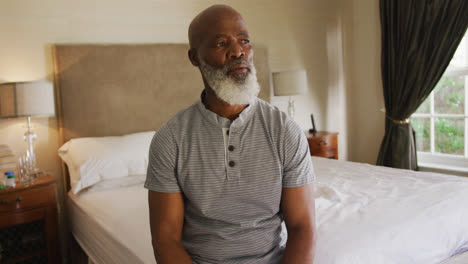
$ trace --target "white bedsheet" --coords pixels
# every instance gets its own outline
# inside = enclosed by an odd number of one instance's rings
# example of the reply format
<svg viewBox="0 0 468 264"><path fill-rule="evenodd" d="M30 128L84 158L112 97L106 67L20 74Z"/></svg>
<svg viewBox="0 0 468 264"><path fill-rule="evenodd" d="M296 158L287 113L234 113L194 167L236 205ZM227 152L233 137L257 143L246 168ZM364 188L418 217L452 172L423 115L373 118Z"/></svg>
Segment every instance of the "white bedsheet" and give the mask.
<svg viewBox="0 0 468 264"><path fill-rule="evenodd" d="M124 188L119 188L111 190L105 190L98 192L86 192L76 195L69 191L68 209L71 226L71 230L75 238L93 263L98 264L123 264L156 263L152 249L149 221L149 216L147 198L147 193L142 184Z"/></svg>
<svg viewBox="0 0 468 264"><path fill-rule="evenodd" d="M468 179L446 175L399 170L356 163L331 160L312 157L317 176L316 189L316 209L318 233L316 264L355 264L418 263L425 264L438 263L458 252L468 249ZM75 237L95 263L155 263L152 250L148 219L147 191L141 185L132 187L85 193L77 195L69 194L72 229Z"/></svg>

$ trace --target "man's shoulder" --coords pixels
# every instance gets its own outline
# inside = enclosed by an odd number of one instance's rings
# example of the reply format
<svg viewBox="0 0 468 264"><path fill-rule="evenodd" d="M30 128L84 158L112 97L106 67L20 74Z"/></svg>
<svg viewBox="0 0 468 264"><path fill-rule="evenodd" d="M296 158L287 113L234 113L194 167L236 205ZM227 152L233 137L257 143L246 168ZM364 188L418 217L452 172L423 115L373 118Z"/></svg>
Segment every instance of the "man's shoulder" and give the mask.
<svg viewBox="0 0 468 264"><path fill-rule="evenodd" d="M198 101L191 105L180 110L172 117L167 121L165 125L170 127L173 128L179 127L179 126L188 124L188 122L192 120L194 116L199 114L198 105Z"/></svg>
<svg viewBox="0 0 468 264"><path fill-rule="evenodd" d="M192 122L196 122L196 116L199 115L198 105L197 107L198 102L196 102L191 105L183 109L178 112L162 125L156 131L163 131L170 132L170 134L177 134L181 131L188 126L190 126Z"/></svg>
<svg viewBox="0 0 468 264"><path fill-rule="evenodd" d="M261 117L264 118L268 119L269 122L273 122L274 124L282 126L291 121L288 115L277 107L259 98L257 98L257 110Z"/></svg>
<svg viewBox="0 0 468 264"><path fill-rule="evenodd" d="M275 131L279 133L278 135L282 135L289 134L299 135L303 134L302 130L297 123L284 112L277 107L270 104L262 99L258 98L257 101L257 116L264 121L262 122L269 125L265 126L272 131L275 132Z"/></svg>

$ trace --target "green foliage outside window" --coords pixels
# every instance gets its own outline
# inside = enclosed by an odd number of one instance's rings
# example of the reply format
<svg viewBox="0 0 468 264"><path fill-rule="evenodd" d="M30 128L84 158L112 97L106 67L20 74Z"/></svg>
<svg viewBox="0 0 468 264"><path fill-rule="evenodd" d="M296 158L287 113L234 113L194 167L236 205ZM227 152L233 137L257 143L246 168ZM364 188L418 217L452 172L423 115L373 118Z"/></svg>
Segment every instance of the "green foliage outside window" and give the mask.
<svg viewBox="0 0 468 264"><path fill-rule="evenodd" d="M434 90L434 109L436 113L445 114L464 114L464 105L465 95L464 90L465 76L457 76L455 77L443 77L436 86Z"/></svg>
<svg viewBox="0 0 468 264"><path fill-rule="evenodd" d="M464 155L464 119L459 119L439 118L435 120L435 151L441 153L455 154Z"/></svg>
<svg viewBox="0 0 468 264"><path fill-rule="evenodd" d="M440 114L464 114L464 109L465 91L464 93L465 76L458 76L454 77L443 77L439 82L433 91L434 95L434 112ZM459 155L463 155L464 151L464 118L435 118L434 126L435 130L434 132L435 152ZM414 117L410 119L416 134L417 151L430 152L430 118ZM416 113L430 113L430 100L428 97L422 105L421 105Z"/></svg>
<svg viewBox="0 0 468 264"><path fill-rule="evenodd" d="M412 118L411 121L412 126L416 133L416 145L417 151L430 152L431 148L430 147L430 119L428 118Z"/></svg>

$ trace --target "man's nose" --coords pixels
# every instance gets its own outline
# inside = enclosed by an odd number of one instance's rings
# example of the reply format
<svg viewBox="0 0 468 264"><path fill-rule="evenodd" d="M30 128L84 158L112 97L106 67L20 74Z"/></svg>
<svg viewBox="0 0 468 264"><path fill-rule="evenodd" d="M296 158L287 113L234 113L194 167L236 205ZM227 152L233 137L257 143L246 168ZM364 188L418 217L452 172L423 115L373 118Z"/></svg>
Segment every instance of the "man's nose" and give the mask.
<svg viewBox="0 0 468 264"><path fill-rule="evenodd" d="M243 50L242 46L237 43L233 43L231 46L227 55L228 55L227 57L228 59L232 59L243 58L245 55L244 48Z"/></svg>

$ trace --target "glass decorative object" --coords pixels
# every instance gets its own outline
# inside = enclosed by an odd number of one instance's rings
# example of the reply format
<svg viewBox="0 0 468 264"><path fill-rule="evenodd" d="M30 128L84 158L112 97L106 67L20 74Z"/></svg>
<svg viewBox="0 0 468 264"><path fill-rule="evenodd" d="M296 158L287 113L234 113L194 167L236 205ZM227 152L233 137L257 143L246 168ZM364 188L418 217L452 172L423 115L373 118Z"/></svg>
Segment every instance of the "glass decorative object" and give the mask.
<svg viewBox="0 0 468 264"><path fill-rule="evenodd" d="M30 116L28 116L27 119L27 130L24 135L24 139L27 145L26 156L27 157L25 161L27 165L26 167L27 167L26 173L31 176L37 174L39 170L36 167L36 160L35 147L37 136L31 125Z"/></svg>

